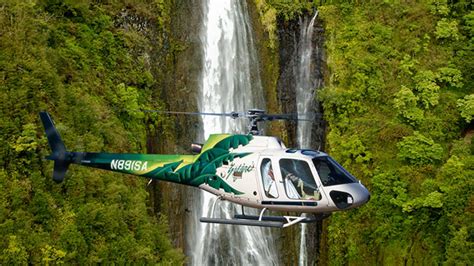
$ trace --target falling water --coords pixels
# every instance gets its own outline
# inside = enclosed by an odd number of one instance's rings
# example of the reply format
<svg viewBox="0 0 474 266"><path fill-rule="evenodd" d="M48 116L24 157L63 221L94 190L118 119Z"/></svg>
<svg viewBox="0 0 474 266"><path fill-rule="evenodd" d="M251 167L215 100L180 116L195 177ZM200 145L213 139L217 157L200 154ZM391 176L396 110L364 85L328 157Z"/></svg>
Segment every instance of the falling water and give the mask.
<svg viewBox="0 0 474 266"><path fill-rule="evenodd" d="M218 113L234 111L244 111L250 108L262 108L264 105L262 88L258 71L258 64L252 34L252 29L249 23L246 1L234 0L205 0L204 7L204 20L201 38L203 49L203 63L202 78L198 103L201 112L214 112ZM255 227L198 223L201 216L229 218L237 211L234 206L228 203L218 201L214 211L212 207L217 198L206 192L200 192L195 198L192 209L194 214L190 225L195 234L189 234L188 247L191 265L270 265L279 264L270 229ZM203 126L201 141L212 133L233 132L246 133L245 121L232 120L224 117L203 116L202 120Z"/></svg>
<svg viewBox="0 0 474 266"><path fill-rule="evenodd" d="M300 38L297 50L299 61L295 73L297 80L296 91L297 113L309 113L314 111L314 97L315 89L321 87L321 80L315 78L312 74L312 69L311 64L313 52L313 43L312 38L315 20L318 14L317 10L315 14L310 21L305 17L300 23ZM308 122L298 123L297 132L297 141L300 148L310 148L311 144L311 139L312 123ZM300 234L300 244L299 265L302 266L308 265L306 243L307 225L302 223Z"/></svg>
<svg viewBox="0 0 474 266"><path fill-rule="evenodd" d="M308 24L306 17L301 24L301 30L300 39L298 47L298 58L300 59L297 70L297 82L296 93L297 109L298 113L308 113L313 112L315 99L314 98L315 88L319 87L320 80L314 78L314 75L311 75L311 63L313 51L312 39L315 20L319 12L317 11ZM298 123L297 134L297 138L299 146L305 148L309 148L311 144L311 133L312 123L306 122Z"/></svg>

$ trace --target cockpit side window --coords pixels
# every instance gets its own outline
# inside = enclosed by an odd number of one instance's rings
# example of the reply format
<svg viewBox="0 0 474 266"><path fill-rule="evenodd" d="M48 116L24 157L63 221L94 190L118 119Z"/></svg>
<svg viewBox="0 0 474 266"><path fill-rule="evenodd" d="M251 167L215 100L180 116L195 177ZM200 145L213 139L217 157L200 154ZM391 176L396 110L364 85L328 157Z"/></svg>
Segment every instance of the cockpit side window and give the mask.
<svg viewBox="0 0 474 266"><path fill-rule="evenodd" d="M307 199L320 200L320 194L309 166L307 162L302 160L286 159L279 160L281 172L284 182L285 191L288 197L292 199Z"/></svg>
<svg viewBox="0 0 474 266"><path fill-rule="evenodd" d="M316 157L312 159L321 181L324 186L329 186L343 184L353 183L358 182L352 175L329 156L325 156L323 157Z"/></svg>
<svg viewBox="0 0 474 266"><path fill-rule="evenodd" d="M278 193L277 186L272 166L271 161L268 157L262 160L262 161L260 169L262 179L262 183L264 188L264 192L267 197L272 198L278 198Z"/></svg>

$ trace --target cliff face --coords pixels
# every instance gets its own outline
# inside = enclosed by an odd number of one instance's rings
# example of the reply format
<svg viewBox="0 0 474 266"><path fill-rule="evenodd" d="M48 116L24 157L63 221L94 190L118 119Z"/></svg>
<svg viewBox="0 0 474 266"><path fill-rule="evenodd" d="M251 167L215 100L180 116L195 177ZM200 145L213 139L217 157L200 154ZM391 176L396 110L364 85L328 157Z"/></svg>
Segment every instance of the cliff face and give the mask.
<svg viewBox="0 0 474 266"><path fill-rule="evenodd" d="M295 97L296 85L296 70L298 62L297 53L300 35L301 19L287 20L280 19L277 24L278 32L278 39L272 41L262 22L254 1L247 1L252 27L254 32L260 68L259 70L264 90L267 111L273 113L285 112L290 113L296 112L296 101ZM167 84L163 87L161 95L166 100L170 110L191 111L197 110L196 97L202 57L199 37L202 20L202 1L175 1L171 23L172 42L179 47L168 62L168 71ZM171 227L171 231L176 245L186 249L185 242L186 230L193 230L186 220L193 211L187 201L191 200L197 191L172 184L165 184L161 183L159 193L154 193L156 205L161 200L160 210L167 213ZM175 136L165 136L156 133L158 141L151 135L149 142L150 148L158 152L188 152L187 145L193 141L192 137L196 136L199 119L191 117L176 117L173 124ZM299 228L291 228L280 232L275 232L280 251L280 261L286 264L293 264L298 262L299 243ZM291 146L295 146L296 132L296 122L274 122L266 126L267 134L277 135ZM313 126L314 136L312 147L321 147L323 142L324 128L319 123ZM314 49L312 60L318 60L319 64L312 64L312 75L320 77L321 73L322 57L319 49ZM318 249L318 238L308 237L308 242L310 253ZM321 34L315 34L313 40L314 46L322 47L323 38ZM310 234L320 231L320 225L308 228ZM316 26L316 31L322 32L319 20ZM171 150L170 141L175 144L175 149ZM292 243L290 249L287 243ZM315 109L320 110L318 105Z"/></svg>
<svg viewBox="0 0 474 266"><path fill-rule="evenodd" d="M277 91L279 104L283 113L297 113L297 86L301 85L300 78L302 49L307 49L302 46L304 32L308 30L308 23L311 18L312 14L306 14L291 20L286 20L280 17L278 21L279 65L279 71ZM315 113L316 117L311 127L311 136L302 136L310 138L309 147L302 147L324 150L325 132L325 123L322 117L322 108L317 98L318 90L322 88L325 68L324 39L324 31L321 20L316 19L311 40L312 49L310 55L309 76L311 87L315 89L313 102L310 111ZM282 243L293 243L290 245L286 244L286 248L282 246L282 261L287 265L298 263L302 258L299 257L300 251L300 227L285 229L282 234ZM322 222L307 225L305 244L303 243L307 256L306 261L309 266L319 262L321 244ZM285 122L285 128L288 146L293 147L297 146L297 122Z"/></svg>
<svg viewBox="0 0 474 266"><path fill-rule="evenodd" d="M260 15L254 1L247 1L259 59L260 72L266 105L266 111L273 113L296 113L296 75L295 70L298 64L298 46L300 35L301 19L286 20L278 19L276 26L278 30L277 40L272 40L261 21ZM188 1L175 1L170 23L170 42L172 47L176 47L166 62L167 75L160 96L165 100L169 110L190 111L197 110L196 102L201 62L200 31L202 20L202 4L200 0ZM174 241L177 246L186 249L185 237L192 228L186 222L189 215L194 211L187 203L197 191L172 184L160 183L158 191L153 193L156 208L168 215ZM151 134L149 138L149 148L155 152L188 152L188 145L194 140L199 126L199 118L187 117L174 117L171 128L175 135L162 135L163 130L159 129ZM274 233L280 250L280 261L287 265L298 263L299 243L299 228L295 227ZM296 122L273 122L266 126L267 134L279 136L290 146L296 146ZM323 72L324 56L321 52L323 41L321 22L317 20L312 42L319 49L314 49L311 58L319 63L312 64L311 75L315 78L320 78ZM307 238L307 245L312 257L316 258L313 250L318 250L321 225L308 227L308 234L315 236ZM312 148L324 147L324 126L322 121L313 125L313 135ZM319 104L313 110L320 111Z"/></svg>
<svg viewBox="0 0 474 266"><path fill-rule="evenodd" d="M175 0L171 9L169 32L169 46L170 52L166 55L166 59L160 67L163 82L156 92L166 103L166 110L183 111L194 111L198 110L196 101L198 92L201 61L200 36L200 31L202 20L202 0ZM166 214L170 227L170 232L175 245L183 250L187 249L185 237L192 229L186 230L188 216L193 210L189 208L188 203L193 198L192 194L199 192L195 189L168 183L153 183L152 193L155 210ZM200 121L199 117L173 115L168 117L169 121L162 124L149 134L148 142L151 153L169 153L190 154L190 145L195 141ZM164 58L157 58L158 62ZM155 55L159 56L159 52Z"/></svg>
<svg viewBox="0 0 474 266"><path fill-rule="evenodd" d="M289 21L279 17L278 24L279 58L279 72L277 89L278 101L283 113L297 113L297 101L296 96L299 62L301 59L299 56L300 43L302 38L301 34L304 18L308 19L311 15L307 14ZM323 87L323 83L325 68L324 39L324 30L321 20L316 19L314 26L314 33L311 39L313 47L311 55L310 76L311 80L317 80L314 87L316 91L315 93L314 104L311 111L317 114L315 121L312 126L311 143L310 147L324 150L325 123L322 117L322 107L320 103L317 99L317 91ZM288 136L288 146L296 146L297 125L296 122L286 122L286 129Z"/></svg>
<svg viewBox="0 0 474 266"><path fill-rule="evenodd" d="M201 1L190 1L176 0L162 6L163 13L158 15L157 20L152 19L134 10L123 8L117 17L116 24L125 30L135 30L141 33L150 43L136 52L137 56L144 57L156 83L151 93L151 101L162 101L161 109L175 111L197 111L196 98L201 62L199 33L199 26L202 22ZM195 190L183 186L164 182L154 181L147 187L150 194L150 208L154 214L166 217L169 225L171 238L175 247L185 250L186 223L189 210L187 204ZM157 123L152 123L147 130L147 140L146 145L148 153L169 154L190 154L190 144L194 141L200 121L198 117L166 115ZM164 25L158 28L157 24Z"/></svg>
<svg viewBox="0 0 474 266"><path fill-rule="evenodd" d="M464 188L462 195L470 195L470 189L460 184L468 181L467 166L458 165L461 181L455 184L447 183L445 173L449 175L455 161L467 163L472 157L461 148L458 132L472 123L466 115L470 97L467 84L472 83L471 59L472 49L462 43L472 37L469 27L472 23L472 16L462 3L435 3L388 4L322 4L320 9L325 25L318 19L315 24L312 74L327 81L319 99L324 102L326 117L331 125L327 143L332 155L366 184L376 196L363 208L349 212L336 213L324 225L318 224L308 229L307 249L310 263L318 257L321 265L332 259L335 263L397 262L418 261L439 262L452 261L459 255L455 250L467 250L471 242L465 241L468 216L469 199L451 192ZM257 46L268 112L296 113L296 74L298 44L301 39L301 25L298 17L313 9L299 3L252 1L248 0ZM168 70L163 95L173 95L173 99L168 99L168 109L195 110L196 78L199 72L200 58L197 47L199 18L200 1L174 1L176 16L170 27L176 48L167 62ZM175 135L159 137L177 145L176 151L185 151L180 143L190 143L190 132L199 122L190 118L175 118L171 124L166 124ZM281 230L278 240L282 262L293 265L297 262L299 231L295 228ZM267 133L281 137L289 146L296 146L297 126L294 122L269 124ZM325 122L318 118L313 126L311 147L325 150ZM161 200L163 209L172 209L171 201L186 201L174 187L163 191L171 200ZM178 221L187 214L182 204L172 205L181 207L169 211L171 220ZM176 244L183 246L184 222L176 222ZM442 196L457 202L452 208L432 200L431 196ZM328 33L326 47L331 60L328 64L331 74L325 74L326 62L323 46L325 41L323 27ZM463 217L458 226L431 228L430 224L449 224L454 216ZM337 231L337 234L324 234L320 241L319 235L324 230ZM418 148L423 152L414 156L407 152ZM433 156L423 157L424 149L433 151ZM317 101L312 110L321 113L321 107ZM391 222L381 218L389 216L397 218ZM411 180L412 173L416 173L416 180ZM411 236L414 230L423 233ZM399 228L400 232L387 229ZM406 243L405 236L411 237Z"/></svg>

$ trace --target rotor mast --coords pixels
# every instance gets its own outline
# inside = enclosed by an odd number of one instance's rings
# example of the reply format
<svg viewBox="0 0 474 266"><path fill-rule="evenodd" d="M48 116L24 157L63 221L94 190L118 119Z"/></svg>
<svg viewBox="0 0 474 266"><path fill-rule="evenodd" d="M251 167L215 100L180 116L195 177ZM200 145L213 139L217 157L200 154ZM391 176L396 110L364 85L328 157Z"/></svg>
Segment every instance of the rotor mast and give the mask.
<svg viewBox="0 0 474 266"><path fill-rule="evenodd" d="M259 129L258 128L258 122L264 121L262 117L265 113L265 111L260 109L249 109L247 112L247 117L249 120L248 131L249 129L249 134L254 135L262 135L259 133L261 133Z"/></svg>

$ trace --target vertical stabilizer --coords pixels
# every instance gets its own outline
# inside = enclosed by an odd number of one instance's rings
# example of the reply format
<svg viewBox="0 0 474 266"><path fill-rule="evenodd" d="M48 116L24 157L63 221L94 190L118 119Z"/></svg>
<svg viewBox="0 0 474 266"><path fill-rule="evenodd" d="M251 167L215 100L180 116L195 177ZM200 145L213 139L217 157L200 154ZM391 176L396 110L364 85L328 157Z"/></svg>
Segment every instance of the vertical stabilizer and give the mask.
<svg viewBox="0 0 474 266"><path fill-rule="evenodd" d="M40 112L40 117L44 127L48 141L50 147L52 151L52 154L45 158L55 161L54 162L53 180L59 183L63 181L67 170L71 160L68 159L69 155L63 142L57 130L54 126L54 124L48 112Z"/></svg>

